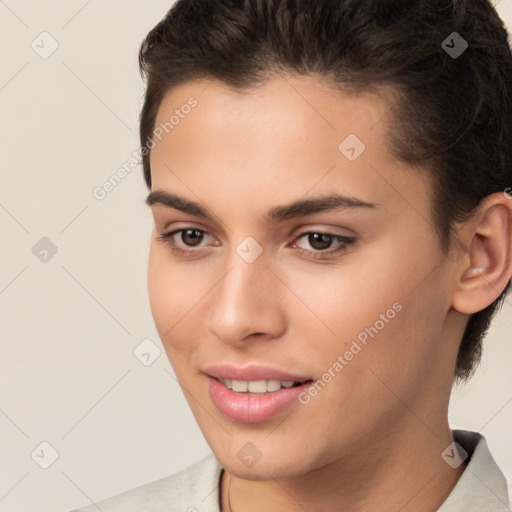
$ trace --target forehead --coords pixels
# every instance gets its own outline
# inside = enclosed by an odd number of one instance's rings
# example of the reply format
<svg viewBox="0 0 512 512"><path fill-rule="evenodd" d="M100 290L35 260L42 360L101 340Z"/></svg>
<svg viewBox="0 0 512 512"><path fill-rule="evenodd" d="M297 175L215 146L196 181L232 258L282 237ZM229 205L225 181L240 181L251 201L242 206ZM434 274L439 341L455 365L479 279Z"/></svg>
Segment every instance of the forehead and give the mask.
<svg viewBox="0 0 512 512"><path fill-rule="evenodd" d="M386 151L387 147L384 140L388 125L386 118L396 101L397 96L392 88L383 86L374 92L355 94L336 89L325 82L311 77L291 75L280 75L269 79L262 85L241 89L235 89L217 80L188 82L167 92L159 108L154 128L164 128L163 138L169 133L176 146L191 135L201 140L203 148L210 149L208 143L215 140L215 134L235 137L239 146L243 136L251 134L252 138L243 146L247 153L261 151L261 144L272 141L272 147L284 151L290 141L304 140L308 142L308 153L316 149L329 151L334 143L337 151L338 145L348 134L355 134L375 150ZM187 104L192 101L196 104L192 110ZM301 148L295 147L295 152L299 153ZM325 143L319 146L320 140Z"/></svg>
<svg viewBox="0 0 512 512"><path fill-rule="evenodd" d="M336 191L380 203L382 199L399 201L413 189L417 189L421 175L393 158L389 142L390 113L397 97L392 89L383 87L369 93L349 94L314 78L283 75L270 79L262 85L242 90L234 89L216 80L190 82L170 90L161 102L154 129L160 129L150 156L153 188L178 189L190 196L190 189L211 197L212 187L222 183L224 195L249 202L270 200L279 196L280 201L293 200L313 189L318 192ZM418 197L408 200L423 201Z"/></svg>

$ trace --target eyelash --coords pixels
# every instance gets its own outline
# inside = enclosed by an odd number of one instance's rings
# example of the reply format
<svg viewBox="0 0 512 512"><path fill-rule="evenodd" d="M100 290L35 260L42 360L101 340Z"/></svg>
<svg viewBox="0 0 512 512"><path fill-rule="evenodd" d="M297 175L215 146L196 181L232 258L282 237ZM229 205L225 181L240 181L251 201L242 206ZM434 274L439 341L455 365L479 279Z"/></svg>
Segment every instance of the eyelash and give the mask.
<svg viewBox="0 0 512 512"><path fill-rule="evenodd" d="M323 258L336 255L346 251L356 242L355 238L318 231L311 231L303 233L296 237L297 241L309 235L317 234L331 237L334 241L341 243L335 249L315 250L310 250L298 247L297 250L300 254L303 254L317 258ZM157 240L167 244L175 254L182 256L197 256L201 251L197 249L185 249L178 247L173 238L175 235L189 231L196 231L202 234L208 234L207 231L191 227L188 228L182 228L168 233L164 233L157 236Z"/></svg>

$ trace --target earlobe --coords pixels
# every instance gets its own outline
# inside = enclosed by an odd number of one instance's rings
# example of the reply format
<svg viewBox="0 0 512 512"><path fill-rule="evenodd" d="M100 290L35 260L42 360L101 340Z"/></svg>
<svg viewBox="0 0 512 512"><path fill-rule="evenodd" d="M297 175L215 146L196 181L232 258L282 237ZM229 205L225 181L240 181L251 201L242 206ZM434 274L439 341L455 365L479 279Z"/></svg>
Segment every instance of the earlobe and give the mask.
<svg viewBox="0 0 512 512"><path fill-rule="evenodd" d="M457 311L468 314L472 314L484 309L495 301L505 288L512 275L512 201L504 193L497 193L487 197L479 207L478 211L470 222L471 230L466 234L468 239L468 257L461 259L459 268L460 276L453 297L452 305Z"/></svg>

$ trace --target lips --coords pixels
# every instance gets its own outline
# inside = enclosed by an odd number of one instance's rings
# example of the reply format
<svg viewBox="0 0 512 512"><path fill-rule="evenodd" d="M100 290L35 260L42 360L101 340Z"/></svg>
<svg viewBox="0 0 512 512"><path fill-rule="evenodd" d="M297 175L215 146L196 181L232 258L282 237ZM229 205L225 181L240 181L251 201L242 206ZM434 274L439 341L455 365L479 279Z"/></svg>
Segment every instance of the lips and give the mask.
<svg viewBox="0 0 512 512"><path fill-rule="evenodd" d="M218 365L210 367L205 371L208 382L208 391L213 402L222 414L231 420L243 423L258 423L267 421L278 415L298 401L298 397L313 381L307 376L289 373L268 367L254 365L243 368L239 368L228 365Z"/></svg>

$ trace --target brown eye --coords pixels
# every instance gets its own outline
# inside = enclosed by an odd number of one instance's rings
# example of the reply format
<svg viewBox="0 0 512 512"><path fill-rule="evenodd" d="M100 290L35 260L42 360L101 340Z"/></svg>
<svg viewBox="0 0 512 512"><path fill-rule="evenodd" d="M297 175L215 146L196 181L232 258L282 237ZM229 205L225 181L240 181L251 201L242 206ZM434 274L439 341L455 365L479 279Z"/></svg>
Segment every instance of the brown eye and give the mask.
<svg viewBox="0 0 512 512"><path fill-rule="evenodd" d="M181 230L181 240L185 245L194 247L200 244L204 238L204 232L196 229Z"/></svg>
<svg viewBox="0 0 512 512"><path fill-rule="evenodd" d="M296 243L292 244L298 249L299 253L317 258L328 257L332 257L347 251L356 241L354 237L349 237L330 233L316 232L307 232L299 236ZM310 247L304 247L304 245L308 246Z"/></svg>
<svg viewBox="0 0 512 512"><path fill-rule="evenodd" d="M167 233L160 234L157 238L158 240L168 244L175 253L185 253L190 254L198 252L199 249L203 249L205 239L210 236L206 231L192 227L190 228L180 229ZM218 245L215 242L214 245Z"/></svg>
<svg viewBox="0 0 512 512"><path fill-rule="evenodd" d="M334 237L332 235L321 233L312 233L308 235L308 241L311 246L312 247L317 250L323 250L327 249L331 246Z"/></svg>

